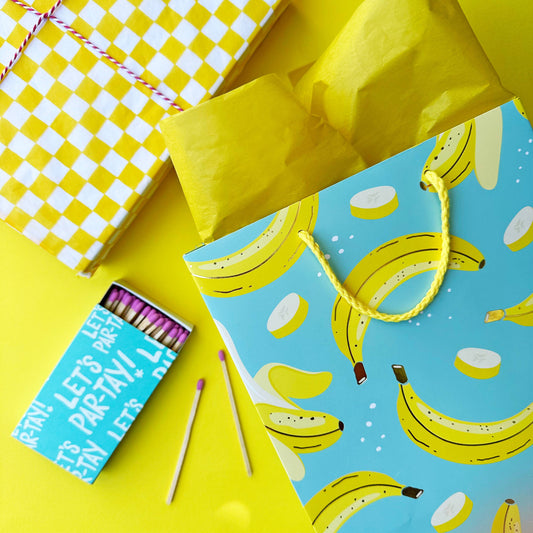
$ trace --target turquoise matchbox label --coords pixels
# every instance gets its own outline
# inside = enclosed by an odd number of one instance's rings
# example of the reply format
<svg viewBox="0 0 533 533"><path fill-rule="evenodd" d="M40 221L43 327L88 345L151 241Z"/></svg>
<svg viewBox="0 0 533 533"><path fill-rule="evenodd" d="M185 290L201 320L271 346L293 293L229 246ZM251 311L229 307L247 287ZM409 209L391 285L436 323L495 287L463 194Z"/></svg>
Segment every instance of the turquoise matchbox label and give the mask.
<svg viewBox="0 0 533 533"><path fill-rule="evenodd" d="M22 443L38 452L87 483L93 483L108 459L129 428L155 388L177 356L174 352L98 304L83 325L71 344L15 429L12 435Z"/></svg>

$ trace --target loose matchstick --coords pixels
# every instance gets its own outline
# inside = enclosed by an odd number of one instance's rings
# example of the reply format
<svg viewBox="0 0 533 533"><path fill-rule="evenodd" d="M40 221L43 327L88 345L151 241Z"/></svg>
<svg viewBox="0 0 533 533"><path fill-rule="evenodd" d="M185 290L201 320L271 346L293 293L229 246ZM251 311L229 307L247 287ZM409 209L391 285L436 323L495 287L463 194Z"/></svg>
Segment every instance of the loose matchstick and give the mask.
<svg viewBox="0 0 533 533"><path fill-rule="evenodd" d="M237 409L235 403L231 382L229 376L225 359L225 354L223 350L221 350L217 353L221 362L231 407L236 428L242 452L243 458L248 475L251 476L252 472L248 455L242 431Z"/></svg>
<svg viewBox="0 0 533 533"><path fill-rule="evenodd" d="M200 379L197 384L196 392L191 409L180 453L166 502L169 506L173 499L177 484L184 461L190 438L193 424L195 419L201 393L205 383L205 379Z"/></svg>

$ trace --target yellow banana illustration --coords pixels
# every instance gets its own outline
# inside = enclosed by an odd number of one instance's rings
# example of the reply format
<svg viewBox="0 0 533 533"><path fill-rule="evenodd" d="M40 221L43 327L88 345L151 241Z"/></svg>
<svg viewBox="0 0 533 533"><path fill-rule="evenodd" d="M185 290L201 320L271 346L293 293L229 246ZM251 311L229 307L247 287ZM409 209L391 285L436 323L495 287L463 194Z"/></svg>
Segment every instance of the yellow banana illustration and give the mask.
<svg viewBox="0 0 533 533"><path fill-rule="evenodd" d="M497 462L507 459L525 450L533 443L533 403L511 417L503 420L491 422L467 422L455 419L436 411L420 399L408 382L404 367L400 365L392 365L399 387L399 394L397 404L398 415L403 430L416 445L431 454L449 461L465 464L485 464Z"/></svg>
<svg viewBox="0 0 533 533"><path fill-rule="evenodd" d="M488 323L500 320L508 320L524 326L533 326L533 294L530 294L525 300L514 306L504 309L491 310L487 312L484 321Z"/></svg>
<svg viewBox="0 0 533 533"><path fill-rule="evenodd" d="M331 446L341 437L345 425L331 414L302 409L290 398L312 398L321 394L329 387L333 375L329 372L309 372L283 364L273 363L262 366L253 379L244 366L229 333L223 324L215 320L217 327L258 411L285 468L291 479L298 481L305 476L305 468L299 454L316 452Z"/></svg>
<svg viewBox="0 0 533 533"><path fill-rule="evenodd" d="M266 391L283 401L286 405L267 403L256 403L256 407L265 426L282 458L289 458L290 462L295 462L294 454L311 453L329 447L339 439L344 427L343 423L331 415L315 411L303 410L289 398L309 398L317 396L326 390L331 382L332 376L329 372L312 373L277 363L271 363L262 367L254 377L254 381Z"/></svg>
<svg viewBox="0 0 533 533"><path fill-rule="evenodd" d="M437 268L441 251L441 233L418 233L402 236L387 242L372 251L359 262L347 277L344 286L362 302L375 308L400 284L418 274ZM367 377L363 362L363 340L371 318L356 311L341 297L337 295L332 312L332 331L338 347L354 366L355 376L358 384L364 383ZM476 247L461 238L452 236L449 269L476 271L484 266L485 262L483 256Z"/></svg>
<svg viewBox="0 0 533 533"><path fill-rule="evenodd" d="M298 230L313 231L318 211L318 194L315 194L278 212L262 234L245 247L229 255L212 260L197 262L188 262L189 269L202 293L209 296L222 297L230 297L249 293L267 285L279 277L295 263L307 246L298 237Z"/></svg>
<svg viewBox="0 0 533 533"><path fill-rule="evenodd" d="M330 483L309 500L305 507L311 519L317 533L334 533L353 515L368 505L382 498L401 495L416 499L422 494L423 490L400 484L391 477L385 474L371 471L360 471L345 475Z"/></svg>
<svg viewBox="0 0 533 533"><path fill-rule="evenodd" d="M502 137L502 116L500 108L496 108L451 129L438 136L435 148L431 152L425 164L420 185L425 190L436 192L425 176L425 171L431 170L437 173L444 181L448 190L460 184L474 169L479 183L485 189L491 190L497 185Z"/></svg>
<svg viewBox="0 0 533 533"><path fill-rule="evenodd" d="M435 190L424 175L424 171L431 170L438 174L445 182L448 189L451 189L463 181L470 173L474 169L473 162L475 154L475 120L470 120L465 123L457 126L445 132L438 137L435 147L428 157L422 175L422 180L420 184L423 189L435 192Z"/></svg>
<svg viewBox="0 0 533 533"><path fill-rule="evenodd" d="M527 120L528 120L528 118L524 107L521 101L518 97L515 97L513 100L515 106L518 112Z"/></svg>
<svg viewBox="0 0 533 533"><path fill-rule="evenodd" d="M496 514L491 529L491 533L521 533L522 531L519 511L518 507L513 499L506 499L504 503L501 505Z"/></svg>

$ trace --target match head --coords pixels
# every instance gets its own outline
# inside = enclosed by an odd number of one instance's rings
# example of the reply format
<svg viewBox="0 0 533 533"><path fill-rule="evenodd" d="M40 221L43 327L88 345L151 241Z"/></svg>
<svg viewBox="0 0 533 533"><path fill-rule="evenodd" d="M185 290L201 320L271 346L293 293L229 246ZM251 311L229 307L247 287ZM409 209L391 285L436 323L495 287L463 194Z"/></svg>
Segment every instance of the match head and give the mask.
<svg viewBox="0 0 533 533"><path fill-rule="evenodd" d="M129 292L125 292L121 300L124 305L127 306L133 301L134 297Z"/></svg>
<svg viewBox="0 0 533 533"><path fill-rule="evenodd" d="M179 332L178 326L177 328L176 326L172 328L168 334L171 339L175 339L178 338Z"/></svg>
<svg viewBox="0 0 533 533"><path fill-rule="evenodd" d="M166 319L162 327L163 331L168 332L171 330L174 323L172 320L168 319Z"/></svg>
<svg viewBox="0 0 533 533"><path fill-rule="evenodd" d="M178 339L178 342L181 344L183 344L187 338L189 333L188 331L183 331L180 335Z"/></svg>
<svg viewBox="0 0 533 533"><path fill-rule="evenodd" d="M151 306L147 305L145 306L144 306L140 314L144 317L147 317L148 315L152 310Z"/></svg>
<svg viewBox="0 0 533 533"><path fill-rule="evenodd" d="M142 310L144 306L144 302L142 300L135 298L135 299L132 305L131 306L132 310L137 313L141 311Z"/></svg>
<svg viewBox="0 0 533 533"><path fill-rule="evenodd" d="M147 319L151 322L153 323L157 320L160 315L156 310L152 309L150 309L147 315Z"/></svg>
<svg viewBox="0 0 533 533"><path fill-rule="evenodd" d="M204 379L200 379L197 384L197 390L202 390L204 386L205 382L205 380Z"/></svg>
<svg viewBox="0 0 533 533"><path fill-rule="evenodd" d="M154 325L157 327L161 327L165 324L166 320L164 317L161 316L155 321Z"/></svg>
<svg viewBox="0 0 533 533"><path fill-rule="evenodd" d="M115 288L113 288L110 293L108 298L108 302L113 302L117 300L119 291Z"/></svg>
<svg viewBox="0 0 533 533"><path fill-rule="evenodd" d="M223 350L219 350L218 355L218 356L220 360L221 361L225 361L225 354Z"/></svg>

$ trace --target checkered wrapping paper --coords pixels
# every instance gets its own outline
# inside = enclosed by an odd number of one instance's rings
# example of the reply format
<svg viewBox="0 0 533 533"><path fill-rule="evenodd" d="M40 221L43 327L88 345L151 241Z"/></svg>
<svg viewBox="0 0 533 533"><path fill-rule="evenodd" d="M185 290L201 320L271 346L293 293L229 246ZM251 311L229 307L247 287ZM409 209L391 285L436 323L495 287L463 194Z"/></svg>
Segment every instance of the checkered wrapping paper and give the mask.
<svg viewBox="0 0 533 533"><path fill-rule="evenodd" d="M90 275L164 176L170 161L157 125L161 119L177 111L146 87L51 20L47 20L30 40L22 55L0 84L0 218L56 256L61 261L81 274ZM283 3L278 0L66 0L53 14L183 108L198 104L214 95L235 64ZM9 0L0 0L0 68L7 65L38 17ZM27 3L42 13L53 5L53 0L34 0Z"/></svg>

